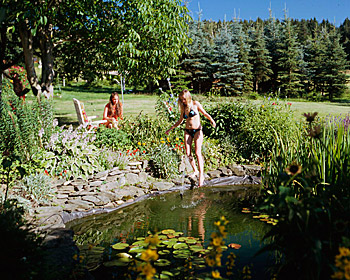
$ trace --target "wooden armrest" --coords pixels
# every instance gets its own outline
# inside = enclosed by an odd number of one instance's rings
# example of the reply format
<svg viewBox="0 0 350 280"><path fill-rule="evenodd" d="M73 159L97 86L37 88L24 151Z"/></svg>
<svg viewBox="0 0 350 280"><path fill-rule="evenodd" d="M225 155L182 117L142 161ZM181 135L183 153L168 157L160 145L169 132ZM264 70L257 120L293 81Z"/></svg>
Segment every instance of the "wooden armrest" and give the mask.
<svg viewBox="0 0 350 280"><path fill-rule="evenodd" d="M89 121L98 117L98 115L94 116L89 116L88 119Z"/></svg>

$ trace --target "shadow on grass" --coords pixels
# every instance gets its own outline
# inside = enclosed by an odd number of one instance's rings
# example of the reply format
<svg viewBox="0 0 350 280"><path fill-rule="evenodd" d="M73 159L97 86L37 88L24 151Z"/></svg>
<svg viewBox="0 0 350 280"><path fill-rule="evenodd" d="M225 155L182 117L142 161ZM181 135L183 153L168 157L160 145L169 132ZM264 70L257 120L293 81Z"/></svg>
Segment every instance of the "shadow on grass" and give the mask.
<svg viewBox="0 0 350 280"><path fill-rule="evenodd" d="M83 86L77 86L73 85L71 86L66 87L62 90L69 92L87 92L92 93L90 92L97 93L110 93L114 91L120 92L119 91L121 90L117 90L111 87L111 88L102 88L95 87L91 88Z"/></svg>
<svg viewBox="0 0 350 280"><path fill-rule="evenodd" d="M58 120L58 124L59 126L66 125L71 125L75 128L79 126L79 125L78 121L72 121L72 118L66 117L59 117L59 116L55 118Z"/></svg>

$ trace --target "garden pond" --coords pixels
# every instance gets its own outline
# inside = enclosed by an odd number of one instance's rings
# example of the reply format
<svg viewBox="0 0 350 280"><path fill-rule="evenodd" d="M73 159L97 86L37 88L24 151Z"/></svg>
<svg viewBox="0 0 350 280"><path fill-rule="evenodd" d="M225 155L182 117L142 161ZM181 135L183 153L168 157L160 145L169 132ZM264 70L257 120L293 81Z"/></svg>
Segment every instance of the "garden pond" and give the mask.
<svg viewBox="0 0 350 280"><path fill-rule="evenodd" d="M159 257L165 260L157 267L157 272L167 270L160 279L175 279L185 279L179 273L186 268L186 260L191 254L194 264L192 274L196 274L196 279L200 279L199 275L204 275L212 270L205 265L204 259L205 253L201 248L207 249L210 244L211 234L218 231L214 223L224 216L228 222L226 226L227 234L222 259L222 267L218 269L224 276L227 271L226 264L228 256L232 253L236 254L234 273L238 275L242 272L244 266L250 266L252 279L270 279L271 277L267 271L268 267L274 262L275 257L268 253L255 254L266 244L263 238L271 226L259 219L255 219L257 214L244 210L243 200L255 198L258 186L231 186L209 187L191 190L183 190L150 197L112 212L87 217L68 222L66 226L74 231L76 242L80 250L81 260L96 279L123 279L132 262L127 258L131 256L137 258L144 249L144 237L159 231L161 245L158 249ZM185 250L181 252L177 250L171 253L170 247L175 244ZM118 247L122 243L131 244L131 247L124 246ZM122 258L120 252L130 253ZM178 243L185 243L184 247Z"/></svg>

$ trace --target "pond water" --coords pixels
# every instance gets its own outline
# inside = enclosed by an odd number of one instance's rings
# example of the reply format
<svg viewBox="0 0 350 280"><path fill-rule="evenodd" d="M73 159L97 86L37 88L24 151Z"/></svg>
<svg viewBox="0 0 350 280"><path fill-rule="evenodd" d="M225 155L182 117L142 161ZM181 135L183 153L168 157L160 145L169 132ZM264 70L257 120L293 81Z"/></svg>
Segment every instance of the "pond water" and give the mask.
<svg viewBox="0 0 350 280"><path fill-rule="evenodd" d="M262 280L271 278L266 270L273 261L274 257L266 253L255 256L256 252L263 247L263 238L270 226L260 220L252 218L252 214L242 214L242 200L255 197L256 192L253 187L233 186L222 186L168 193L163 195L150 197L144 200L112 212L87 217L67 223L67 227L73 229L75 233L75 239L82 253L87 255L84 260L95 279L108 279L114 277L120 278L117 272L100 264L111 259L113 250L110 245L120 242L132 243L139 237L146 237L149 231L155 232L167 229L173 229L179 232L183 232L185 236L195 237L202 241L205 248L209 245L211 233L218 230L214 224L223 215L229 222L226 226L228 234L225 240L226 245L233 243L241 245L239 249L228 248L223 254L223 264L225 264L228 255L232 252L237 256L236 267L240 272L245 265L251 265L252 279Z"/></svg>

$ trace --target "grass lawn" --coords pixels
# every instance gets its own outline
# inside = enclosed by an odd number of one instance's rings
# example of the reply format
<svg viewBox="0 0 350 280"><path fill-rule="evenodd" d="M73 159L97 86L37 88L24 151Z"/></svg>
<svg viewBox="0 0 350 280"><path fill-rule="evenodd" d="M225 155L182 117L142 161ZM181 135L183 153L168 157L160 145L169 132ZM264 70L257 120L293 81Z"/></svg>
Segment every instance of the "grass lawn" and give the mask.
<svg viewBox="0 0 350 280"><path fill-rule="evenodd" d="M73 86L62 88L61 96L55 96L53 100L53 105L55 118L58 118L60 124L77 124L77 117L72 98L75 98L83 102L88 116L98 115L97 119L102 119L104 107L109 101L110 93L116 89L108 88L85 89L82 87ZM155 114L155 106L157 99L156 95L123 94L124 104L123 108L124 112L124 116L136 116L141 112L145 114ZM121 94L120 97L122 99Z"/></svg>
<svg viewBox="0 0 350 280"><path fill-rule="evenodd" d="M72 98L76 98L83 102L88 116L98 115L98 119L102 119L104 107L108 102L109 100L110 93L114 91L114 88L98 88L86 89L80 86L70 86L61 89L61 96L55 96L53 100L53 105L55 117L59 119L60 125L65 124L77 124L77 118ZM294 100L282 101L292 103L291 107L295 112L295 116L298 120L302 118L303 113L314 112L318 112L320 117L324 117L328 115L343 115L349 113L350 109L350 100L346 99L341 99L336 102L312 102L299 100ZM141 112L145 114L155 115L155 106L157 99L157 95L135 94L124 94L124 116L136 116ZM199 96L196 98L210 103L215 102L223 102L226 100L238 100L235 98L227 98L223 97L217 98L213 97L209 98L204 96ZM254 100L253 103L262 103L262 100Z"/></svg>

